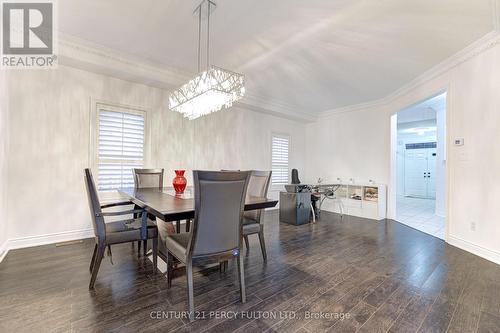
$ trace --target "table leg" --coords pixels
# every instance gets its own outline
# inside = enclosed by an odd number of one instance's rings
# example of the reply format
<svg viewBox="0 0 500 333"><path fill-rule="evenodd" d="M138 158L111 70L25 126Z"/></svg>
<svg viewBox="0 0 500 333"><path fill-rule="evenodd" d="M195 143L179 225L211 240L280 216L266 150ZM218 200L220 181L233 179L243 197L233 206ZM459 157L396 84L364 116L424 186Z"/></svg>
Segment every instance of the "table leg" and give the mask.
<svg viewBox="0 0 500 333"><path fill-rule="evenodd" d="M176 221L176 233L180 233L180 229L181 231L180 226L180 220Z"/></svg>

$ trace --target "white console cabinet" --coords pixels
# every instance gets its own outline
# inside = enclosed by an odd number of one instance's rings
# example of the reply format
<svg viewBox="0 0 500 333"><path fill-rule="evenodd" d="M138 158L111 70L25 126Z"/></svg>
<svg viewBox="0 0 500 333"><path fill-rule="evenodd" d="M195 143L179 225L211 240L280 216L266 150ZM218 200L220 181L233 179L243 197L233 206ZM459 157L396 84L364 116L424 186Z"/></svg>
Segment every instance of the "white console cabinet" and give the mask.
<svg viewBox="0 0 500 333"><path fill-rule="evenodd" d="M336 192L336 196L337 200L332 200L326 199L323 203L321 210L332 211L337 213L341 213L340 203L342 206L343 214L372 219L381 220L386 218L387 202L387 194L386 185L382 184L342 184Z"/></svg>

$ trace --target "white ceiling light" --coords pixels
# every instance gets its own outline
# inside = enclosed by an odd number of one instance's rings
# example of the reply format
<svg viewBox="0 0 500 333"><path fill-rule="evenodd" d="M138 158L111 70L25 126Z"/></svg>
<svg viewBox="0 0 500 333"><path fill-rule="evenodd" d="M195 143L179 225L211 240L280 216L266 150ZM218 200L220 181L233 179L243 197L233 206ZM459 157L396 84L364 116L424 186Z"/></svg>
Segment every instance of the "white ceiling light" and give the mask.
<svg viewBox="0 0 500 333"><path fill-rule="evenodd" d="M191 120L232 106L232 103L242 98L245 94L244 81L244 75L210 65L209 58L210 40L209 36L210 30L210 14L217 4L210 0L203 0L193 13L198 15L199 32L198 47L198 75L171 93L169 97L169 109L182 113L186 117ZM207 31L206 70L200 72L201 64L201 32L202 12L205 7L207 11Z"/></svg>
<svg viewBox="0 0 500 333"><path fill-rule="evenodd" d="M400 131L401 133L405 133L423 135L428 132L433 132L437 131L437 127L435 126L431 126L427 127L420 127L405 129Z"/></svg>

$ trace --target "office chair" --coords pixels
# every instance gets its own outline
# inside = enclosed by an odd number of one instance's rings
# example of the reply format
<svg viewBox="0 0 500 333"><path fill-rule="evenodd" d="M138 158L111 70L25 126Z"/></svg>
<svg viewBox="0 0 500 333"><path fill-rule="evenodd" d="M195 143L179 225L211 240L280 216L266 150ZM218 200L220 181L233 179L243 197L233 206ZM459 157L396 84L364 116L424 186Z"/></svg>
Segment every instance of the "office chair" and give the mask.
<svg viewBox="0 0 500 333"><path fill-rule="evenodd" d="M300 184L301 183L299 178L298 177L298 170L296 169L292 169L291 174L291 179L292 177L291 184L296 185Z"/></svg>
<svg viewBox="0 0 500 333"><path fill-rule="evenodd" d="M317 213L317 207L316 202L320 199L316 194L312 193L311 194L311 211L313 219L313 223L317 222L316 221ZM292 169L291 174L291 184L297 185L301 184L300 180L298 176L298 170L296 169Z"/></svg>

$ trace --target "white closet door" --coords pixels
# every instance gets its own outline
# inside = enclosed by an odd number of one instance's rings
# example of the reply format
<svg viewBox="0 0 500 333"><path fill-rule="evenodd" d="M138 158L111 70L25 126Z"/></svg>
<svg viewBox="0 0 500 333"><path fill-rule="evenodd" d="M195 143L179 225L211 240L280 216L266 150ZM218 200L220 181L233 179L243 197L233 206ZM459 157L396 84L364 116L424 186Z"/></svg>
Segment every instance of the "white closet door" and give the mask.
<svg viewBox="0 0 500 333"><path fill-rule="evenodd" d="M427 149L407 149L405 152L405 195L415 197L427 197L428 190L427 189L427 180L426 176L428 167L427 154Z"/></svg>

